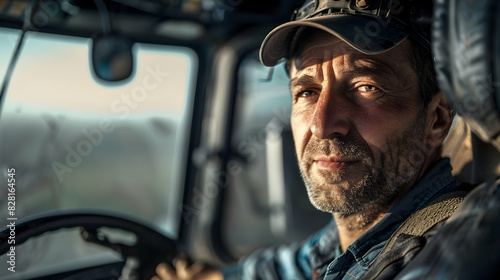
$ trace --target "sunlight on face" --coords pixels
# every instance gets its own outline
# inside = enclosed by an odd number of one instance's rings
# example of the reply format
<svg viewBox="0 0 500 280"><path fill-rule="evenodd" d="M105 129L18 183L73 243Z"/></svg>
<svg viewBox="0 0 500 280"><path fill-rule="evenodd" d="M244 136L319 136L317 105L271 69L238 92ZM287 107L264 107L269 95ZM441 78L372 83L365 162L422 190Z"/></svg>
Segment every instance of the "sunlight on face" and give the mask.
<svg viewBox="0 0 500 280"><path fill-rule="evenodd" d="M425 161L425 115L419 102L417 77L411 66L409 56L409 43L405 42L399 46L383 54L372 56L360 53L334 36L318 33L309 38L299 51L299 55L292 61L290 86L293 100L292 126L300 168L312 203L321 211L348 214L357 213L370 204L377 204L383 207L391 205L396 196L416 181ZM416 157L408 158L412 151L423 151Z"/></svg>

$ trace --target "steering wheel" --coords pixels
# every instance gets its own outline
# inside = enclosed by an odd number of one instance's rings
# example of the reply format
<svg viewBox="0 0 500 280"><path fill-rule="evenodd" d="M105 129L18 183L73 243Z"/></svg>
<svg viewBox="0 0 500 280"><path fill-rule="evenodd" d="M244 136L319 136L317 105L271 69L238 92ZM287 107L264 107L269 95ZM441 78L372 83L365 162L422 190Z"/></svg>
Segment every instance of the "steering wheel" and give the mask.
<svg viewBox="0 0 500 280"><path fill-rule="evenodd" d="M162 234L153 227L134 221L130 218L126 218L105 214L78 211L66 212L57 211L37 215L15 222L15 242L16 246L21 244L29 239L45 233L54 231L65 228L71 228L80 227L80 232L84 240L110 248L116 251L122 255L126 261L125 267L122 272L123 279L149 279L154 275L155 268L161 261L166 262L171 264L174 258L180 254L177 248L176 242ZM126 245L118 243L111 243L105 235L98 232L99 229L104 227L119 229L135 234L136 238L135 244L131 245ZM11 233L11 228L7 226L0 230L0 255L5 254L9 250L12 245L7 242ZM124 277L123 273L130 274Z"/></svg>

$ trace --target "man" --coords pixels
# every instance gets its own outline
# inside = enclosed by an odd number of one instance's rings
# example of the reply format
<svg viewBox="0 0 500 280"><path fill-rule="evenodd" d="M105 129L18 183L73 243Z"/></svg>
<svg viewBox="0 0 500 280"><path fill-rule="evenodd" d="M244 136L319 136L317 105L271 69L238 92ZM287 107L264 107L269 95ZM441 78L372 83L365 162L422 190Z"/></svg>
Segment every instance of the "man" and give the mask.
<svg viewBox="0 0 500 280"><path fill-rule="evenodd" d="M196 265L188 269L183 261L177 264L177 277L173 270L162 264L156 270L160 279L361 279L392 278L413 258L442 223L456 208L460 200L455 194L460 185L451 175L449 160L440 158L440 147L451 126L453 114L439 91L433 70L429 39L432 1L339 0L318 0L306 2L295 14L295 20L278 27L267 36L261 47L261 61L269 67L285 59L291 80L290 85L292 104L291 124L300 168L311 201L319 210L332 213L335 221L302 244L261 250L222 272L212 271L200 273L202 266ZM444 201L446 205L435 211L433 207Z"/></svg>

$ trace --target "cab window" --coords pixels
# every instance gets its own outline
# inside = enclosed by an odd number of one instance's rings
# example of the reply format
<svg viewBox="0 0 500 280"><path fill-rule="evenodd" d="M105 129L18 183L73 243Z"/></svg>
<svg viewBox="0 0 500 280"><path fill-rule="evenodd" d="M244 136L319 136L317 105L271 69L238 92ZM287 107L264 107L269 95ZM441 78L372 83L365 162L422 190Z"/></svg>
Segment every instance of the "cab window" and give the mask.
<svg viewBox="0 0 500 280"><path fill-rule="evenodd" d="M236 94L235 111L231 143L232 159L230 163L232 175L223 204L222 231L223 238L232 255L237 257L248 254L259 247L279 243L287 243L303 239L329 222L331 215L317 211L310 203L299 172L290 126L291 98L288 85L289 81L284 65L279 65L273 68L264 67L260 62L256 51L244 57L238 69L238 85Z"/></svg>
<svg viewBox="0 0 500 280"><path fill-rule="evenodd" d="M131 78L121 83L104 82L95 77L89 68L89 53L90 39L84 38L28 32L5 98L0 121L0 149L2 176L6 176L7 168L16 168L16 218L21 219L35 214L53 210L88 209L117 213L156 225L168 236L176 239L181 215L176 206L182 198L194 93L198 60L195 52L187 47L134 44L136 68ZM17 246L18 254L24 257L18 268L20 272L50 267L69 259L77 263L83 259L95 259L103 251L83 244L76 229L68 233L62 232ZM0 52L0 71L3 78L20 33L3 27L0 31L0 43L4 51ZM6 220L7 211L0 211L0 218ZM1 196L0 205L6 205L6 196ZM65 246L52 246L56 243Z"/></svg>

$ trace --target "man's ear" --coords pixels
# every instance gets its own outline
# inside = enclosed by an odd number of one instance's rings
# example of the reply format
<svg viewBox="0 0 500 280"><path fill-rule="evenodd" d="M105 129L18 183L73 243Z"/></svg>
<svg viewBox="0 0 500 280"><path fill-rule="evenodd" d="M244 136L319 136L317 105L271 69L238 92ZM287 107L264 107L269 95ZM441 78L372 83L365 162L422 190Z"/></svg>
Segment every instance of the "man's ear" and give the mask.
<svg viewBox="0 0 500 280"><path fill-rule="evenodd" d="M438 148L443 142L448 134L450 128L453 120L454 114L451 108L447 103L441 91L435 94L430 102L429 102L427 110L427 143L433 147Z"/></svg>

